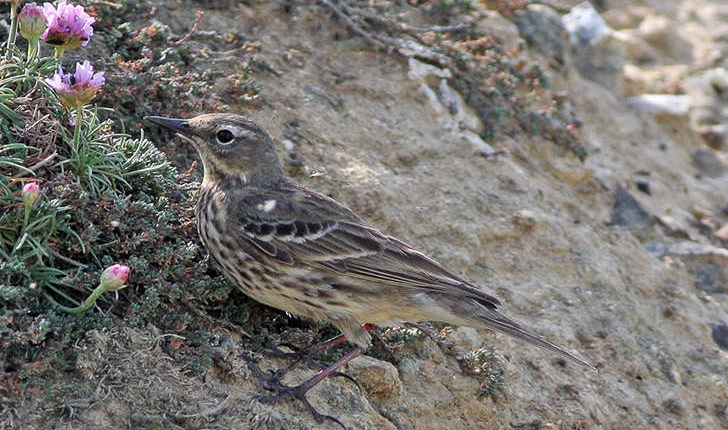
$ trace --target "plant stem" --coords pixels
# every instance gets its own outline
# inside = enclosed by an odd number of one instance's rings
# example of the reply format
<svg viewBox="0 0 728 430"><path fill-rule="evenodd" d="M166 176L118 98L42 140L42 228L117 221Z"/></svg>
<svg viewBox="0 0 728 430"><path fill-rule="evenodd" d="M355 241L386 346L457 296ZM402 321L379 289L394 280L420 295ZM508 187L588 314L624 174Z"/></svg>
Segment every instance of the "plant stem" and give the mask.
<svg viewBox="0 0 728 430"><path fill-rule="evenodd" d="M72 308L55 303L60 309L66 312L77 314L82 313L92 308L97 300L104 292L104 290L100 284L92 292L84 301L81 305Z"/></svg>
<svg viewBox="0 0 728 430"><path fill-rule="evenodd" d="M28 64L32 63L35 59L37 55L39 48L39 40L28 40L28 45L26 63Z"/></svg>
<svg viewBox="0 0 728 430"><path fill-rule="evenodd" d="M15 47L15 41L17 32L18 24L18 20L17 15L18 3L14 2L10 2L11 14L10 13L11 24L8 37L8 42L7 42L5 59L9 60Z"/></svg>
<svg viewBox="0 0 728 430"><path fill-rule="evenodd" d="M25 204L25 209L23 227L22 231L24 232L27 227L32 209L32 205Z"/></svg>
<svg viewBox="0 0 728 430"><path fill-rule="evenodd" d="M80 143L81 127L83 119L83 106L76 108L76 114L74 128L74 143L77 149L80 147Z"/></svg>
<svg viewBox="0 0 728 430"><path fill-rule="evenodd" d="M20 236L20 238L14 246L13 251L14 252L20 249L25 241L27 237L27 229L29 222L31 213L34 205L25 202L24 207L25 211L24 212L24 218Z"/></svg>
<svg viewBox="0 0 728 430"><path fill-rule="evenodd" d="M77 157L81 150L81 144L82 146L81 137L81 130L83 119L83 106L81 106L76 108L76 112L74 128L73 146L74 152L74 156Z"/></svg>
<svg viewBox="0 0 728 430"><path fill-rule="evenodd" d="M80 178L81 173L82 157L82 150L83 144L81 136L81 130L83 119L83 106L76 107L76 112L74 120L74 130L73 139L71 143L72 161L72 165L76 173Z"/></svg>
<svg viewBox="0 0 728 430"><path fill-rule="evenodd" d="M93 291L81 305L77 307L70 310L70 312L75 313L81 313L93 307L98 298L103 294L104 290L101 285L100 285L93 290Z"/></svg>
<svg viewBox="0 0 728 430"><path fill-rule="evenodd" d="M82 303L78 306L74 307L70 307L64 306L60 304L49 296L47 296L55 306L66 312L76 314L80 314L90 309L94 306L96 301L100 298L102 294L108 291L113 291L108 289L104 287L103 283L100 283ZM123 285L115 289L116 290L126 287L126 285Z"/></svg>

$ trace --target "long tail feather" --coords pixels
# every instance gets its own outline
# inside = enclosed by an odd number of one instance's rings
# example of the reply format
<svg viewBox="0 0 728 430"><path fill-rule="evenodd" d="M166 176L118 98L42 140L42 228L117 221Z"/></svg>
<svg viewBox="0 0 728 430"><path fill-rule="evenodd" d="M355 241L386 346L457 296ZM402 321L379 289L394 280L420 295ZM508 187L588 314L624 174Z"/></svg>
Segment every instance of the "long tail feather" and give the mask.
<svg viewBox="0 0 728 430"><path fill-rule="evenodd" d="M595 367L585 360L557 345L527 330L514 321L494 310L483 307L471 320L480 322L483 325L510 335L519 340L528 343L550 350L572 361L590 369L593 371L598 372Z"/></svg>

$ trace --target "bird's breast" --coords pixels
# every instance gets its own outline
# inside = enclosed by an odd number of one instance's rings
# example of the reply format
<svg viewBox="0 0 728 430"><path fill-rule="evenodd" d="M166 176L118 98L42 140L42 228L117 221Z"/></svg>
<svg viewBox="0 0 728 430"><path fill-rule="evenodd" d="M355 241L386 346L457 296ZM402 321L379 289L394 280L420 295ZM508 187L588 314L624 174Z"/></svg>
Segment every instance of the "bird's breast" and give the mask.
<svg viewBox="0 0 728 430"><path fill-rule="evenodd" d="M230 231L231 227L227 219L226 203L225 194L218 190L202 188L196 211L198 233L203 244L209 254L214 258L224 275L247 295L259 301L274 306L269 300L271 292L266 290L275 290L277 274L270 268L255 260L249 253L249 245L238 231Z"/></svg>

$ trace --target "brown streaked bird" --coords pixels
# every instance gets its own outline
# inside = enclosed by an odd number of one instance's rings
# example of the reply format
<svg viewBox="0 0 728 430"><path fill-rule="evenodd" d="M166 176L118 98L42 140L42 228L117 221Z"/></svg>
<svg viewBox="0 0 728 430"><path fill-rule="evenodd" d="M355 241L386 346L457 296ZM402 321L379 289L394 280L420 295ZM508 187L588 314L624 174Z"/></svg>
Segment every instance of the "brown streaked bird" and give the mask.
<svg viewBox="0 0 728 430"><path fill-rule="evenodd" d="M262 303L300 316L327 321L337 327L356 348L320 374L281 397L303 397L312 386L370 346L371 340L366 324L389 326L405 322L436 321L479 328L491 328L508 334L520 340L548 349L584 366L594 369L589 363L526 329L498 311L500 301L412 247L369 226L349 209L329 198L292 181L283 172L271 138L264 130L244 117L233 114L206 114L188 120L146 116L148 121L175 131L198 150L204 167L204 175L196 211L198 231L204 246L219 264L224 274L247 295Z"/></svg>

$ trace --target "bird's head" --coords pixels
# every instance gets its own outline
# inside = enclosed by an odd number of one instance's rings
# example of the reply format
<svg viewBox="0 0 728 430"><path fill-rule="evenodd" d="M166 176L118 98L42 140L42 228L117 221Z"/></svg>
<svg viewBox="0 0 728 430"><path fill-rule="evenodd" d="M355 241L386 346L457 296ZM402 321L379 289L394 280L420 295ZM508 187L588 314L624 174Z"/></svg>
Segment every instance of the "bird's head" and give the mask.
<svg viewBox="0 0 728 430"><path fill-rule="evenodd" d="M174 131L194 146L200 155L204 169L203 185L207 183L242 178L244 182L253 181L274 181L279 179L283 174L272 140L264 130L251 121L239 115L216 113L202 115L189 119L179 119L151 116L144 117L148 121Z"/></svg>

